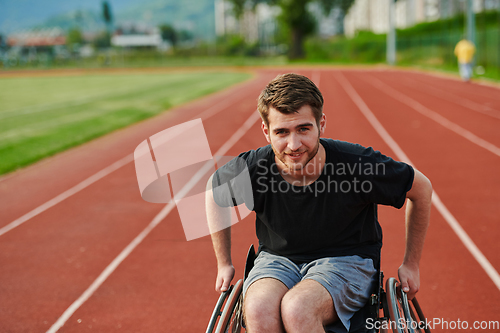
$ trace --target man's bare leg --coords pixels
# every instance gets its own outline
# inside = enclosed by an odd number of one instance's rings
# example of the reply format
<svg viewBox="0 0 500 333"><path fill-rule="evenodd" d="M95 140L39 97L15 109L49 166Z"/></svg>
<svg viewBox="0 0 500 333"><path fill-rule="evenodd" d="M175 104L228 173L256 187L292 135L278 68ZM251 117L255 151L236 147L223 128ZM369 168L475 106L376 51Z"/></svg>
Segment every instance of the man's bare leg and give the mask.
<svg viewBox="0 0 500 333"><path fill-rule="evenodd" d="M324 326L332 323L338 319L331 296L327 290L319 282L309 279L302 281L285 294L281 303L281 315L284 326L287 333L303 332L314 333L325 333Z"/></svg>
<svg viewBox="0 0 500 333"><path fill-rule="evenodd" d="M281 318L280 309L282 299L289 289L283 283L278 280L271 278L265 278L255 281L247 290L244 300L244 318L247 332L252 333L262 333L266 332L281 333L285 332Z"/></svg>

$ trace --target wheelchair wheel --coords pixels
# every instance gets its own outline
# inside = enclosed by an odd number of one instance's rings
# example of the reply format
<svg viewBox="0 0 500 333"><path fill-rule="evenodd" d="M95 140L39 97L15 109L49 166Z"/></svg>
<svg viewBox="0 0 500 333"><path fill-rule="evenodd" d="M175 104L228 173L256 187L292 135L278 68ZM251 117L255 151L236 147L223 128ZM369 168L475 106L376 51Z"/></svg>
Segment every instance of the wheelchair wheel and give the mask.
<svg viewBox="0 0 500 333"><path fill-rule="evenodd" d="M243 281L239 280L234 286L231 286L229 290L221 294L216 305L207 329L206 333L237 333L241 332L242 326L242 293Z"/></svg>
<svg viewBox="0 0 500 333"><path fill-rule="evenodd" d="M217 302L213 312L207 328L206 333L213 333L217 321L221 314L221 310L224 304L224 302L232 290L232 286L231 285L230 289L222 293L221 294Z"/></svg>
<svg viewBox="0 0 500 333"><path fill-rule="evenodd" d="M411 302L409 308L411 316L412 317L414 321L418 323L418 328L415 332L421 333L419 332L431 333L430 329L426 326L426 322L427 322L426 318L418 302L416 297L414 297Z"/></svg>
<svg viewBox="0 0 500 333"><path fill-rule="evenodd" d="M409 303L405 292L400 289L395 278L391 278L386 281L387 301L389 308L390 320L392 324L392 329L393 333L430 333L430 330L425 325L426 319L415 297L412 301L412 307Z"/></svg>

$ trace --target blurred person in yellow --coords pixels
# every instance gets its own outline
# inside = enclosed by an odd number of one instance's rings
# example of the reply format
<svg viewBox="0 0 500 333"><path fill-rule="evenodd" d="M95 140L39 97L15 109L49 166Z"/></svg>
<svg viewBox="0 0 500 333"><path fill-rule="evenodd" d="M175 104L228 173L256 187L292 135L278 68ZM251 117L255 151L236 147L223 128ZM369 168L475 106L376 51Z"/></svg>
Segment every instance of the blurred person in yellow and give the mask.
<svg viewBox="0 0 500 333"><path fill-rule="evenodd" d="M463 37L457 44L455 48L454 52L457 57L459 65L459 69L460 75L464 81L468 82L472 75L472 65L474 56L476 49L473 43Z"/></svg>

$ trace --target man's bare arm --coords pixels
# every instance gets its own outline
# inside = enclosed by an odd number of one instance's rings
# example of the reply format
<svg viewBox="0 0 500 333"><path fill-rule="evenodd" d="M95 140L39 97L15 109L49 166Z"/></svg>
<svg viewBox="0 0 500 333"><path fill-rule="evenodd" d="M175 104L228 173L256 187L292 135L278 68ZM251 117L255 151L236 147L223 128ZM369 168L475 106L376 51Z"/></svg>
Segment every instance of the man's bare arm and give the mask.
<svg viewBox="0 0 500 333"><path fill-rule="evenodd" d="M218 206L213 197L213 193L211 187L212 178L210 178L208 188L206 192L206 207L207 219L211 235L213 245L217 261L218 273L215 288L217 292L220 292L228 290L230 283L234 276L235 270L231 258L231 223L230 208L225 208Z"/></svg>
<svg viewBox="0 0 500 333"><path fill-rule="evenodd" d="M400 267L398 273L402 288L408 295L409 299L412 299L418 291L420 287L419 265L425 238L430 218L430 213L432 202L432 186L430 182L422 173L415 169L415 176L411 190L407 194L408 201L406 209L406 233L405 237L406 241L405 253L402 265Z"/></svg>

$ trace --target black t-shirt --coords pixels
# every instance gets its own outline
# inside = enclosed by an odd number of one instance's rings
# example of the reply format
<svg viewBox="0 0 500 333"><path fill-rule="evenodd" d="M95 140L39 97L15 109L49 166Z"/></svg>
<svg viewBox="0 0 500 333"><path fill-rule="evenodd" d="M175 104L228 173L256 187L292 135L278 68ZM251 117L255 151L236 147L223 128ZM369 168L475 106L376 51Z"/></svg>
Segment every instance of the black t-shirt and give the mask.
<svg viewBox="0 0 500 333"><path fill-rule="evenodd" d="M284 256L297 263L308 262L317 258L353 255L370 258L377 264L382 244L382 231L377 218L377 204L390 205L400 209L404 204L406 195L413 183L414 171L412 167L404 163L395 161L377 151L355 144L329 139L319 139L326 152L326 162L320 177L313 183L307 186L295 186L285 181L278 171L275 161L275 155L270 145L243 153L219 169L213 177L214 199L219 206L228 207L245 203L249 209L253 209L256 214L256 231L259 242L259 249L275 254ZM221 185L230 182L231 191L223 191ZM235 178L241 178L244 173L248 181L234 182ZM251 190L247 188L251 182Z"/></svg>

